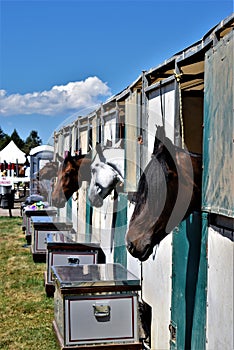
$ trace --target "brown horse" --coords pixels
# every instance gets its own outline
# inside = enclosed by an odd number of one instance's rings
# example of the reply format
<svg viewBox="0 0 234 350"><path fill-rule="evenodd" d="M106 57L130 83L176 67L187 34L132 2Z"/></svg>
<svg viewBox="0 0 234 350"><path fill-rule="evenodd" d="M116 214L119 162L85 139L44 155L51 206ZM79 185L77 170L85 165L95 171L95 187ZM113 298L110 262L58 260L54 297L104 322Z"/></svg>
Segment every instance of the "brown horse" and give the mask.
<svg viewBox="0 0 234 350"><path fill-rule="evenodd" d="M60 166L57 177L57 181L55 185L54 189L52 193L52 204L57 207L61 208L65 206L67 200L71 197L73 193L77 191L81 185L82 181L90 181L91 173L90 168L91 160L89 155L81 155L71 156L69 153Z"/></svg>
<svg viewBox="0 0 234 350"><path fill-rule="evenodd" d="M59 166L59 162L57 161L49 161L51 162L47 162L40 170L37 176L39 180L50 180L57 176Z"/></svg>
<svg viewBox="0 0 234 350"><path fill-rule="evenodd" d="M193 154L174 146L169 139L165 137L164 131L159 127L156 134L153 154L151 160L147 166L139 181L136 197L136 203L133 214L131 218L128 231L126 235L126 243L128 251L135 257L142 261L146 261L151 254L155 245L159 244L162 239L184 219L192 212L201 210L201 180L202 168L201 155Z"/></svg>

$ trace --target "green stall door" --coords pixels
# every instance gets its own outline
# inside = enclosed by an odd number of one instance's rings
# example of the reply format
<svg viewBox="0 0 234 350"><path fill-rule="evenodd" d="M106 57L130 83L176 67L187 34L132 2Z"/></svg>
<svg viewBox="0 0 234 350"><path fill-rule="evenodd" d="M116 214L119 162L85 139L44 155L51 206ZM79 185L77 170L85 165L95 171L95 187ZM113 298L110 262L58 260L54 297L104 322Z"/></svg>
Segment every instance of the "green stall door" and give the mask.
<svg viewBox="0 0 234 350"><path fill-rule="evenodd" d="M126 269L127 265L127 253L125 243L125 238L127 226L127 196L123 194L119 194L118 197L116 205L116 209L114 213L113 220L112 231L114 242L114 262L122 264Z"/></svg>
<svg viewBox="0 0 234 350"><path fill-rule="evenodd" d="M205 277L201 275L201 269L204 270L204 265L206 258L206 254L204 257L204 248L207 246L202 237L203 235L201 214L197 213L193 213L179 225L178 229L174 230L173 235L172 268L172 291L171 316L170 333L171 331L170 350L176 349L181 350L189 349L198 350L205 350L205 324L206 308L203 309L206 301L206 294L204 288L199 287L201 283L200 279ZM199 310L200 306L202 309L202 316L198 323L196 317L200 315ZM197 328L194 334L194 329L195 323ZM195 348L193 342L197 344ZM196 301L199 297L199 302Z"/></svg>
<svg viewBox="0 0 234 350"><path fill-rule="evenodd" d="M72 197L68 199L66 209L66 215L68 219L72 220Z"/></svg>
<svg viewBox="0 0 234 350"><path fill-rule="evenodd" d="M88 196L88 192L87 190L86 199L86 226L85 239L87 243L89 243L91 242L92 228L92 219L93 209L90 203Z"/></svg>

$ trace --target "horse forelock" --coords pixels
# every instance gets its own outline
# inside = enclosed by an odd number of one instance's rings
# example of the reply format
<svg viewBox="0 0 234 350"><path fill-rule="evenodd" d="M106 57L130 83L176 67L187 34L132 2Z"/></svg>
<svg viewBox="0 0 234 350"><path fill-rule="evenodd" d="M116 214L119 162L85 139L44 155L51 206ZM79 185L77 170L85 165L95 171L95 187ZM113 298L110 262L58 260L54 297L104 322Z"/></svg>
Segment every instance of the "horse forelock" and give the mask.
<svg viewBox="0 0 234 350"><path fill-rule="evenodd" d="M165 146L166 145L162 145L162 147L158 148L157 153L153 154L150 161L142 174L138 183L138 187L136 195L136 202L132 219L134 220L136 216L139 216L147 202L148 210L150 212L156 207L160 200L160 194L165 194L167 191L166 187L169 181L169 176L172 169L176 174L176 167L175 162L171 154Z"/></svg>
<svg viewBox="0 0 234 350"><path fill-rule="evenodd" d="M85 155L77 155L73 156L69 155L63 160L62 165L62 170L65 170L68 164L69 163L71 163L76 169L77 167L77 162L84 159L85 157Z"/></svg>

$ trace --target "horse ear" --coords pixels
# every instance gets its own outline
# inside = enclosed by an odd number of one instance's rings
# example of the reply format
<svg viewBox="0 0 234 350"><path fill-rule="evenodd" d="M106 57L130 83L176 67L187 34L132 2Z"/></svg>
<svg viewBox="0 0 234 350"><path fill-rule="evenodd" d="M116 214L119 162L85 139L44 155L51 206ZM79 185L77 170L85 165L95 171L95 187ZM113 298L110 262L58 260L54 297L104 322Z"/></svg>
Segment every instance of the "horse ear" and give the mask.
<svg viewBox="0 0 234 350"><path fill-rule="evenodd" d="M162 147L165 141L166 136L165 135L165 131L163 127L161 126L157 126L157 130L155 136L154 146L153 153L154 155L160 151L161 149L162 151Z"/></svg>
<svg viewBox="0 0 234 350"><path fill-rule="evenodd" d="M102 151L101 145L102 144L98 143L96 145L96 150L99 155Z"/></svg>
<svg viewBox="0 0 234 350"><path fill-rule="evenodd" d="M58 155L60 154L56 153L55 159L59 161L60 162L64 161L63 160L63 157L62 157Z"/></svg>
<svg viewBox="0 0 234 350"><path fill-rule="evenodd" d="M96 145L96 150L98 154L101 161L105 163L106 162L106 158L104 157L102 148L100 143L99 143L97 144Z"/></svg>
<svg viewBox="0 0 234 350"><path fill-rule="evenodd" d="M106 146L108 147L112 147L112 141L108 139L107 138Z"/></svg>

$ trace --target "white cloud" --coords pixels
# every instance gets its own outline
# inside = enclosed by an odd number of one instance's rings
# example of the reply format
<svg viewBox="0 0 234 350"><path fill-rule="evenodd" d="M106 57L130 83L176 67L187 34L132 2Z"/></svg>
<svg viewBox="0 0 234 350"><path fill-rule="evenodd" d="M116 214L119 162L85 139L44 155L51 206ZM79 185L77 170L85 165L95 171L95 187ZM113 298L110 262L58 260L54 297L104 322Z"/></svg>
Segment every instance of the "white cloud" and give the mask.
<svg viewBox="0 0 234 350"><path fill-rule="evenodd" d="M69 82L67 85L53 86L51 90L39 92L28 93L23 95L19 94L14 94L8 95L5 90L0 90L0 115L5 116L25 114L30 115L30 114L53 115L60 114L69 111L77 111L84 108L89 108L101 102L101 98L106 97L111 95L110 90L106 83L102 82L99 78L94 76L95 77L88 77L85 81Z"/></svg>

